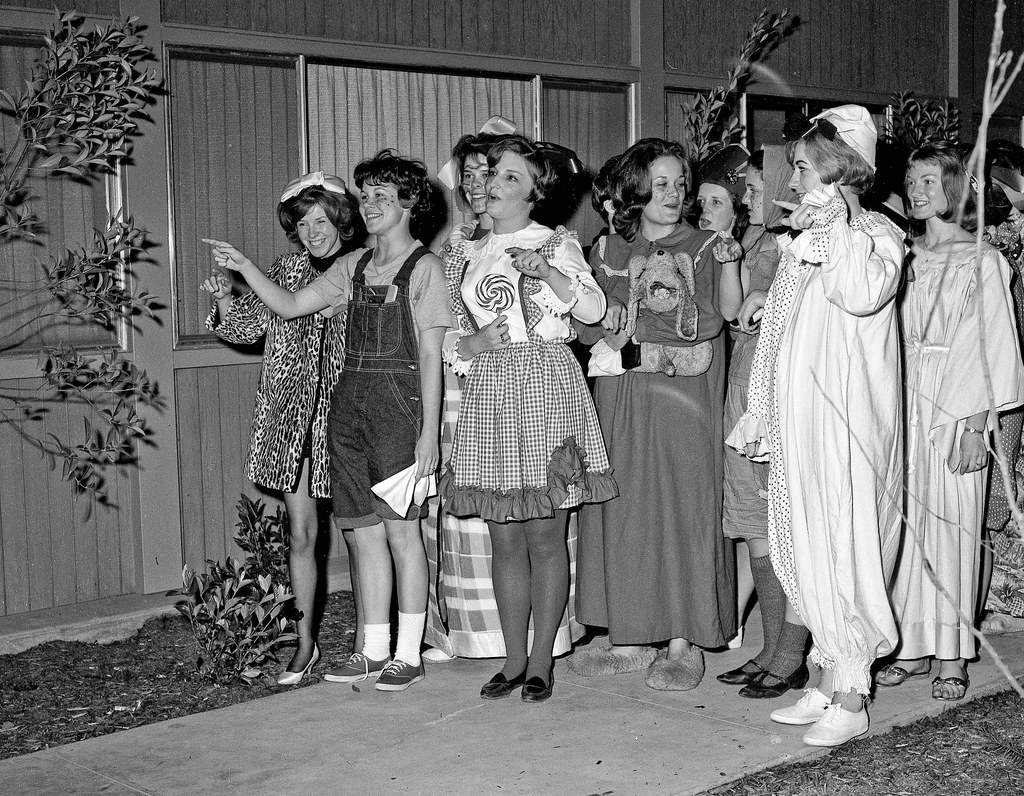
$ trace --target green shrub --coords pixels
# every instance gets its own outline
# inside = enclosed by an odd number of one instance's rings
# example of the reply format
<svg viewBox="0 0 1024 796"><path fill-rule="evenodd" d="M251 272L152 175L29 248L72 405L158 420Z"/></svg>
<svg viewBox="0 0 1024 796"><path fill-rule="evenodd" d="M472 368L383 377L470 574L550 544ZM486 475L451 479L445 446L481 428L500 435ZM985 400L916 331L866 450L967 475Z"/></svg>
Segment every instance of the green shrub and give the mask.
<svg viewBox="0 0 1024 796"><path fill-rule="evenodd" d="M266 507L262 500L252 500L243 494L237 505L239 520L234 538L235 543L246 553L246 561L253 572L271 575L275 582L290 584L288 562L289 549L287 516L282 506L278 506L273 516L265 516Z"/></svg>
<svg viewBox="0 0 1024 796"><path fill-rule="evenodd" d="M275 651L279 645L295 640L296 634L287 631L288 611L293 602L287 575L286 517L280 507L274 516L266 517L263 501L253 501L243 495L237 506L239 521L234 541L247 553L243 563L229 556L224 564L208 559L208 574L199 574L187 563L182 570L183 588L171 593L185 595L175 606L190 622L198 653L196 667L200 675L216 682L251 681L263 674L258 667L269 659L276 660Z"/></svg>

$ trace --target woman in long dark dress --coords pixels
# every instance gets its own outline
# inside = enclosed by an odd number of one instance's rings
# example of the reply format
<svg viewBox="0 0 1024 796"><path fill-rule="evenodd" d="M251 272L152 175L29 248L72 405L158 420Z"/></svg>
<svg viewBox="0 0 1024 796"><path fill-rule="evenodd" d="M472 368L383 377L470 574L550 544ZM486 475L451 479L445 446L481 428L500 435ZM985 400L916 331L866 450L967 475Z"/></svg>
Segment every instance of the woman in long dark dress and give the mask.
<svg viewBox="0 0 1024 796"><path fill-rule="evenodd" d="M619 498L599 506L583 508L577 572L577 617L583 624L607 627L611 646L596 644L574 653L572 667L577 673L606 674L647 669L646 684L658 690L688 690L697 686L705 673L701 647L722 647L736 632L733 564L721 531L723 410L725 387L724 319L735 317L741 298L737 263L719 263L722 240L714 233L698 231L682 219L691 176L682 146L659 139L643 139L625 152L613 173L616 235L608 237L602 265L596 269L610 300L604 323L611 347L620 346L629 296L631 259L671 257L692 273L697 320L695 337L685 341L676 334L676 314L641 310L633 336L638 342L711 349L711 364L701 373L674 376L628 369L620 375L597 378L595 399L620 491ZM668 642L662 656L652 646ZM628 360L632 344L622 347Z"/></svg>

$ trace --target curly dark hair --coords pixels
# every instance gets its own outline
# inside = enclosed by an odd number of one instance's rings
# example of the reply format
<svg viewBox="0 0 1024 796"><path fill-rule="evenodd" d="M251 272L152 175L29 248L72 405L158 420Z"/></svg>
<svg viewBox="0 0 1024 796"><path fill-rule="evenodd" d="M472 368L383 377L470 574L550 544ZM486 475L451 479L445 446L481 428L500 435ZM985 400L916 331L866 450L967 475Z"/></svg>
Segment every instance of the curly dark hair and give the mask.
<svg viewBox="0 0 1024 796"><path fill-rule="evenodd" d="M653 194L649 171L650 166L659 158L664 156L675 157L680 161L687 185L687 197L683 197L682 217L686 215L689 209L687 198L692 187L692 170L684 148L680 143L652 137L639 140L621 155L612 175L612 197L615 208L613 222L616 232L628 241L633 241L638 230L644 207L650 202Z"/></svg>
<svg viewBox="0 0 1024 796"><path fill-rule="evenodd" d="M361 190L365 184L378 185L390 184L395 186L400 204L403 208L410 209L410 231L416 239L429 243L442 225L445 213L439 190L430 181L426 167L421 161L403 157L396 151L390 148L379 151L376 155L357 164L353 175L356 186Z"/></svg>
<svg viewBox="0 0 1024 796"><path fill-rule="evenodd" d="M339 233L343 248L359 243L365 235L365 228L361 217L358 212L358 202L348 190L343 194L334 192L317 185L306 187L296 195L278 204L277 212L279 221L291 243L300 243L297 231L297 224L316 206L322 207L329 220Z"/></svg>

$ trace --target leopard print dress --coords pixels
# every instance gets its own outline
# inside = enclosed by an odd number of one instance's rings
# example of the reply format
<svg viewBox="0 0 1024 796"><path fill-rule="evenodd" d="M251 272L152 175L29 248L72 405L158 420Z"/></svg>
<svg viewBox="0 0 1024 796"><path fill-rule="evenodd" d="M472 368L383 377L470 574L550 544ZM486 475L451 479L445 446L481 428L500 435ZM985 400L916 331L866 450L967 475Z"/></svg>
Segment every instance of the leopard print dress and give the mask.
<svg viewBox="0 0 1024 796"><path fill-rule="evenodd" d="M330 398L342 371L345 313L328 317L320 313L285 321L270 310L251 292L234 298L224 318L219 318L216 303L212 306L206 327L228 343L251 344L265 336L263 366L256 394L245 473L257 486L290 493L296 490L304 454L310 457L309 493L312 498L330 497L330 485L326 433ZM313 265L306 251L281 255L266 273L271 280L293 292L315 280L321 274Z"/></svg>

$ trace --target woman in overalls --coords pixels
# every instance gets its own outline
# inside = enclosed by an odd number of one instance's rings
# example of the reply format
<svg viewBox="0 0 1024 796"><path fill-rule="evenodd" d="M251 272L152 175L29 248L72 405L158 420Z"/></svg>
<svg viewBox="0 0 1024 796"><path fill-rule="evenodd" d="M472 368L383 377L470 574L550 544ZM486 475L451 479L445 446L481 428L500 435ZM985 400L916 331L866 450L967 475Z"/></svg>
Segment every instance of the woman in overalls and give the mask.
<svg viewBox="0 0 1024 796"><path fill-rule="evenodd" d="M312 285L292 293L267 280L254 265L227 244L214 243L214 253L222 265L240 271L265 304L285 318L321 311L335 313L347 306L347 337L343 373L332 400L329 431L334 517L339 528L354 529L360 592L365 618L363 648L325 675L326 680L346 683L377 676L377 690L401 691L424 678L420 652L425 620L427 565L420 534L421 503L414 502L400 515L370 488L414 465L417 479L437 470L441 393L441 345L446 329L452 325L441 262L413 236L430 210L428 175L423 165L386 150L357 166L354 173L368 234L376 235L376 249L357 251L340 259ZM397 579L399 618L397 650L391 660L389 619L394 566Z"/></svg>

